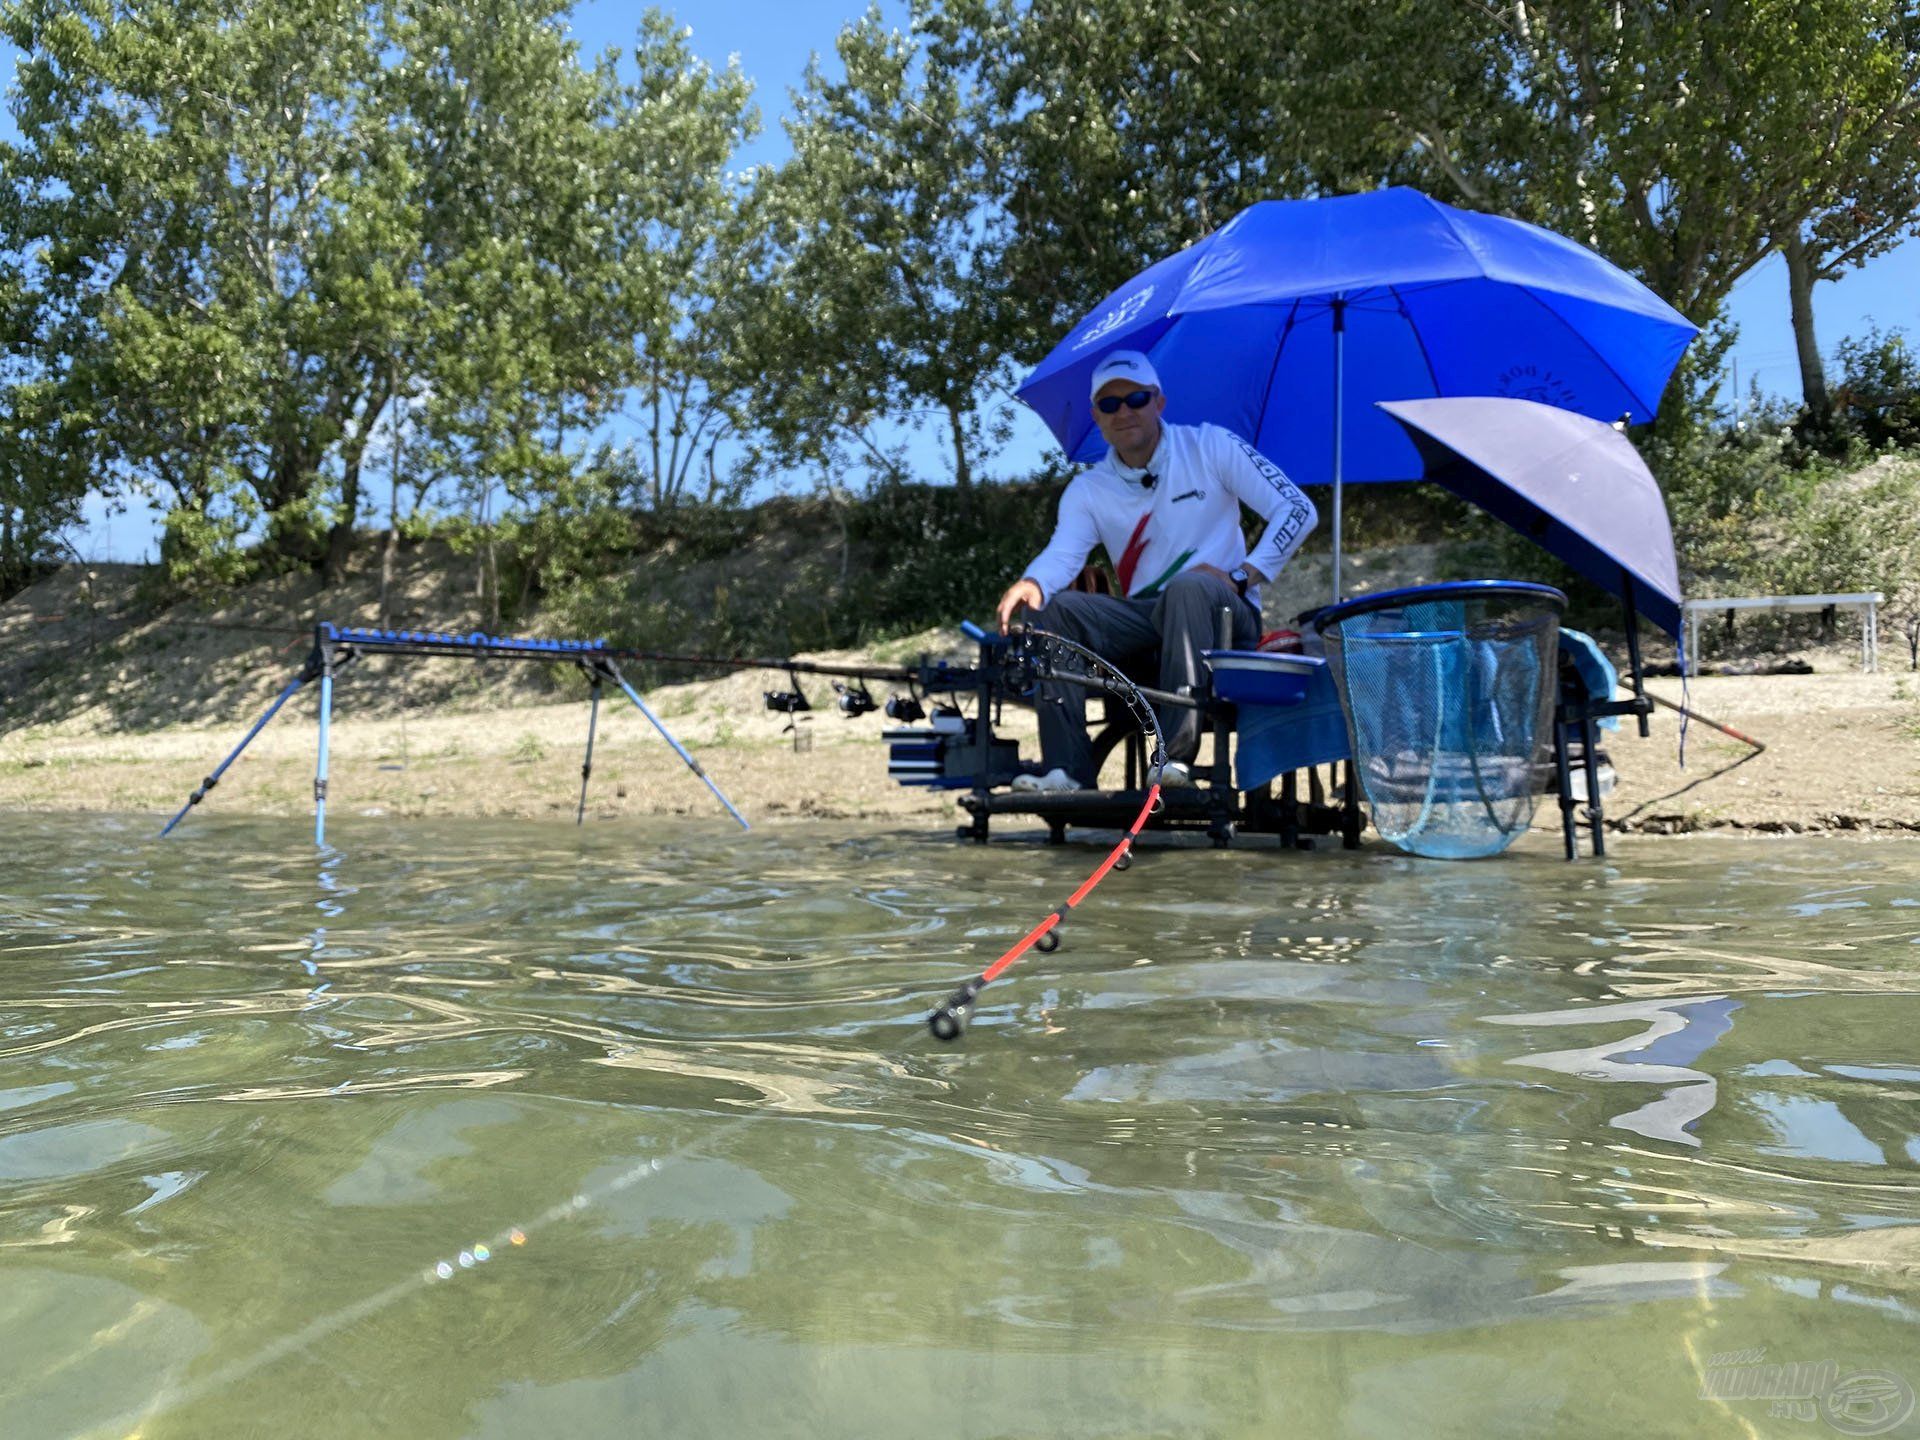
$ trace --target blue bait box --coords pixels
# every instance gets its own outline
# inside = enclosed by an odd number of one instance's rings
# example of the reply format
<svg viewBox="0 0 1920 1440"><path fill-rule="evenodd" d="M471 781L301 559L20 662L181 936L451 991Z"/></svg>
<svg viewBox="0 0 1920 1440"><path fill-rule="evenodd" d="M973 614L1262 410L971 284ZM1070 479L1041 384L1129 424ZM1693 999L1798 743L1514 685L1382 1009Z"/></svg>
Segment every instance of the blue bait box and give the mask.
<svg viewBox="0 0 1920 1440"><path fill-rule="evenodd" d="M1213 673L1214 694L1220 699L1238 705L1294 705L1304 700L1309 683L1326 663L1322 657L1276 652L1214 649L1201 651Z"/></svg>

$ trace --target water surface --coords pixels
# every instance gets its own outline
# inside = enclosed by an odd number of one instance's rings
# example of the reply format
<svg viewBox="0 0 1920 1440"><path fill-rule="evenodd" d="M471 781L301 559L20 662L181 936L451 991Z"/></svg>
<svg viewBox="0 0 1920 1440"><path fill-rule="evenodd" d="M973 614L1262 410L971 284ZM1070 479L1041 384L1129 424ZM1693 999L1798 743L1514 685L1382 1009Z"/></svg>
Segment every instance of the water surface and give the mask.
<svg viewBox="0 0 1920 1440"><path fill-rule="evenodd" d="M993 989L962 1045L936 1047L922 1016L1079 883L1098 852L829 826L738 832L720 825L341 822L319 855L298 823L202 817L162 845L147 818L0 816L0 1436L1231 1436L1916 1434L1897 1414L1920 1353L1920 843L1626 839L1607 861L1565 865L1548 843L1477 865L1364 853L1150 852L1075 913L1060 952L1032 956Z"/></svg>

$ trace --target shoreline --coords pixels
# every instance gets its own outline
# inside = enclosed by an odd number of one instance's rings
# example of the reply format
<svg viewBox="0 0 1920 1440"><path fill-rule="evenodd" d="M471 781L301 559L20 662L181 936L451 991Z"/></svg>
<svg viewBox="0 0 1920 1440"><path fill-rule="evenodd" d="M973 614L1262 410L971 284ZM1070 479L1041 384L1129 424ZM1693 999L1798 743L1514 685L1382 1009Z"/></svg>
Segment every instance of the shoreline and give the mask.
<svg viewBox="0 0 1920 1440"><path fill-rule="evenodd" d="M1894 835L1920 833L1920 675L1830 670L1809 675L1702 677L1691 681L1684 703L1679 680L1655 679L1648 689L1765 741L1764 754L1702 725L1690 726L1684 772L1676 759L1680 716L1657 710L1645 740L1629 725L1601 737L1620 779L1605 805L1611 833L1666 836L1702 833ZM509 704L485 709L355 713L350 692L336 706L331 734L329 812L334 816L574 818L587 728L585 701ZM669 727L753 824L879 819L938 828L960 822L953 793L900 787L887 777L881 717L848 720L825 707L797 723L804 747L796 752L787 717L763 710L764 675L745 671L718 679L657 688L646 697ZM84 720L0 734L0 809L30 813L105 811L171 816L258 716L251 713L226 724L180 724L142 730L88 729ZM632 707L608 702L602 706L586 814L596 820L725 813ZM317 736L311 701L296 702L257 738L204 803L207 810L237 816L309 816ZM1031 757L1038 749L1031 712L1009 710L1003 727ZM1543 796L1533 827L1558 832L1558 806Z"/></svg>

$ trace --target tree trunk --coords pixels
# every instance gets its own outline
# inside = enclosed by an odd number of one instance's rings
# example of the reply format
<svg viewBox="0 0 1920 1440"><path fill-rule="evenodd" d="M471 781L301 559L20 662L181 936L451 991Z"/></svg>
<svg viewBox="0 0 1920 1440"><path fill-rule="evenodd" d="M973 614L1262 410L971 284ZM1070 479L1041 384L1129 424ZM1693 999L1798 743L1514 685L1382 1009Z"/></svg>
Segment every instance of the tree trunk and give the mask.
<svg viewBox="0 0 1920 1440"><path fill-rule="evenodd" d="M344 580L347 563L353 546L354 524L357 517L360 486L360 456L356 454L349 458L343 470L341 492L342 516L329 528L322 571L322 588L330 588Z"/></svg>
<svg viewBox="0 0 1920 1440"><path fill-rule="evenodd" d="M500 603L496 545L493 529L490 525L487 531L483 554L483 583L487 626L490 632L498 631L500 624Z"/></svg>
<svg viewBox="0 0 1920 1440"><path fill-rule="evenodd" d="M378 626L383 629L392 627L392 584L398 548L397 521L390 517L390 523L385 532L380 571L378 609Z"/></svg>
<svg viewBox="0 0 1920 1440"><path fill-rule="evenodd" d="M381 563L378 604L378 626L383 629L392 627L392 583L398 548L398 503L401 481L402 435L398 418L394 428L394 441L390 469L390 495L389 524L385 532ZM400 418L405 418L403 409Z"/></svg>
<svg viewBox="0 0 1920 1440"><path fill-rule="evenodd" d="M1822 359L1817 345L1812 297L1813 286L1819 278L1803 241L1796 230L1782 247L1788 272L1792 326L1803 391L1803 405L1809 420L1816 426L1823 425L1833 411Z"/></svg>
<svg viewBox="0 0 1920 1440"><path fill-rule="evenodd" d="M969 516L972 508L972 479L965 438L962 409L952 401L947 406L955 460L955 478L959 501L959 509L962 516Z"/></svg>
<svg viewBox="0 0 1920 1440"><path fill-rule="evenodd" d="M354 539L354 526L358 517L362 468L373 431L391 399L394 387L392 379L376 369L376 383L355 423L350 437L342 450L341 518L328 531L321 586L327 588L343 580Z"/></svg>
<svg viewBox="0 0 1920 1440"><path fill-rule="evenodd" d="M947 407L955 459L955 476L957 485L963 492L971 488L972 478L963 425L963 407L949 401Z"/></svg>

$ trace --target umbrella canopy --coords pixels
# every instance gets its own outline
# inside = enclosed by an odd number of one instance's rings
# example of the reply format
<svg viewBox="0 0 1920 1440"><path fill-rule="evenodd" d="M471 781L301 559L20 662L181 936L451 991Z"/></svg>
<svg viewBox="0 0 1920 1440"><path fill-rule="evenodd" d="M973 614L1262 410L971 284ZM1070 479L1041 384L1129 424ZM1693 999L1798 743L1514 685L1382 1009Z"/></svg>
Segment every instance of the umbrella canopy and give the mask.
<svg viewBox="0 0 1920 1440"><path fill-rule="evenodd" d="M1298 482L1411 480L1420 474L1418 455L1402 430L1373 407L1377 400L1465 394L1523 396L1604 419L1651 418L1668 376L1696 328L1637 280L1571 240L1522 222L1456 209L1411 189L1393 188L1348 197L1256 203L1198 243L1145 269L1095 308L1028 377L1018 392L1075 460L1096 461L1105 450L1089 414L1088 388L1093 366L1113 348L1144 349L1165 381L1170 420L1218 423L1245 437Z"/></svg>
<svg viewBox="0 0 1920 1440"><path fill-rule="evenodd" d="M1624 600L1629 586L1638 611L1677 639L1680 634L1682 598L1668 513L1661 492L1635 447L1612 425L1529 399L1458 397L1380 403L1379 410L1399 423L1421 454L1426 475L1542 546L1585 578Z"/></svg>

